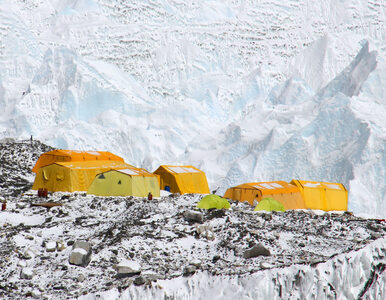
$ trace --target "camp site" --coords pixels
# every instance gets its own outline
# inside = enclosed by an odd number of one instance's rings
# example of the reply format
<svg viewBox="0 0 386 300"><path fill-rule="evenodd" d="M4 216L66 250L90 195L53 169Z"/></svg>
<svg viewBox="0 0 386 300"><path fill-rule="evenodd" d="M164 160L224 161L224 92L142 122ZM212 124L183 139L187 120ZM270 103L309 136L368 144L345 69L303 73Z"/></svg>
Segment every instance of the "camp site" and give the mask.
<svg viewBox="0 0 386 300"><path fill-rule="evenodd" d="M332 275L338 267L341 273L353 268L361 270L354 276L358 282L364 281L372 265L379 264L383 258L377 254L382 247L386 228L384 221L377 219L363 219L349 211L350 192L343 183L330 180L319 181L312 178L292 178L260 181L255 179L230 185L221 190L210 188L206 169L193 162L160 164L148 169L125 160L123 156L102 150L73 150L53 149L35 140L32 158L23 162L19 157L27 157L32 148L26 143L12 144L19 151L18 155L0 149L11 163L5 166L13 176L8 178L2 192L9 193L1 204L0 222L5 234L0 235L4 256L1 282L17 282L18 287L5 291L11 295L21 295L23 290L33 286L28 295L38 298L45 292L52 298L62 299L70 295L81 298L82 294L124 295L136 299L136 293L148 291L150 299L159 299L170 283L181 289L180 280L189 285L192 280L201 293L206 281L220 285L227 278L247 278L246 284L252 284L262 291L269 283L262 274L274 271L279 280L287 280L290 268L302 268L317 278L326 270ZM344 261L347 249L351 249L352 260ZM293 288L283 286L283 293L293 293ZM20 181L29 174L30 181ZM295 283L297 279L293 277L289 281ZM320 291L327 287L322 284Z"/></svg>
<svg viewBox="0 0 386 300"><path fill-rule="evenodd" d="M55 150L41 154L32 171L36 173L35 180L31 190L46 190L50 192L68 192L85 191L89 194L100 196L125 196L146 197L150 194L155 197L160 197L160 189L170 193L187 194L191 193L202 194L211 194L209 188L205 172L191 165L161 165L152 173L144 169L135 167L124 162L123 158L109 152L101 151ZM228 188L221 199L227 199L248 203L253 206L257 206L263 199L273 199L282 204L284 210L297 209L308 209L328 211L347 211L348 193L343 184L339 183L321 182L294 179L289 182L282 181L244 183ZM202 202L196 207L208 209L222 207L216 198L212 204Z"/></svg>

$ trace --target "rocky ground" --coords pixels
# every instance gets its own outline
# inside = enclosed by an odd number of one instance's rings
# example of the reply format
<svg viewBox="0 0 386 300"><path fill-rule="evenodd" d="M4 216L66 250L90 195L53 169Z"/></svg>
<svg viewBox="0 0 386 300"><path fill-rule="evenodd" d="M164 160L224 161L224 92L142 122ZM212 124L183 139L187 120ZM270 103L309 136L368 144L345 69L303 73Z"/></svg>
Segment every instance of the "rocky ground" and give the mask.
<svg viewBox="0 0 386 300"><path fill-rule="evenodd" d="M112 289L124 290L133 284L144 289L149 286L157 287L159 280L190 276L195 273L206 272L213 276L251 274L264 269L282 268L298 264L317 265L343 253L359 250L375 240L385 238L386 224L380 220L359 218L349 213L327 213L307 211L288 211L284 213L256 213L248 204L232 202L230 210L199 211L194 208L202 196L195 194L180 195L170 194L150 201L144 198L126 197L99 197L78 193L57 193L49 195L47 199L37 197L36 191L30 191L33 165L40 154L51 149L36 141L33 148L29 142L17 142L0 145L1 197L7 200L7 209L0 212L0 298L9 299L31 297L53 299L68 299L91 293L97 294ZM47 201L63 204L50 208L31 205ZM84 241L90 249L82 250L76 241Z"/></svg>

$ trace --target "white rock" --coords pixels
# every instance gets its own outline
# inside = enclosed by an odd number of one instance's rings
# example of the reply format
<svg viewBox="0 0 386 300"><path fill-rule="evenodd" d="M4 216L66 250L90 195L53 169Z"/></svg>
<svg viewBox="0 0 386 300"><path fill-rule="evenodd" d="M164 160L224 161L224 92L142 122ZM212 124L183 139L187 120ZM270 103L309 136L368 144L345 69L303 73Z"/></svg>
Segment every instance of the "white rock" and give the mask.
<svg viewBox="0 0 386 300"><path fill-rule="evenodd" d="M43 295L42 294L38 289L35 289L31 292L32 296L32 297L39 298Z"/></svg>
<svg viewBox="0 0 386 300"><path fill-rule="evenodd" d="M136 262L135 261L123 260L116 267L118 274L136 274L141 272L141 266Z"/></svg>
<svg viewBox="0 0 386 300"><path fill-rule="evenodd" d="M23 267L21 271L20 276L21 279L32 279L33 275L34 277L34 272L32 268L27 267Z"/></svg>
<svg viewBox="0 0 386 300"><path fill-rule="evenodd" d="M19 260L18 265L18 266L22 267L26 267L27 266L27 262L23 260Z"/></svg>
<svg viewBox="0 0 386 300"><path fill-rule="evenodd" d="M19 203L16 203L16 207L20 209L22 209L26 207L26 203L21 202L17 202Z"/></svg>
<svg viewBox="0 0 386 300"><path fill-rule="evenodd" d="M56 242L51 241L47 243L46 244L46 251L49 252L54 252L56 249Z"/></svg>
<svg viewBox="0 0 386 300"><path fill-rule="evenodd" d="M58 251L62 251L62 250L66 249L66 246L64 242L62 241L57 241L56 244L56 248Z"/></svg>
<svg viewBox="0 0 386 300"><path fill-rule="evenodd" d="M273 265L267 262L261 262L260 265L261 268L264 269L268 269L273 268Z"/></svg>
<svg viewBox="0 0 386 300"><path fill-rule="evenodd" d="M35 257L35 254L33 250L29 248L24 252L23 257L26 259L31 259Z"/></svg>
<svg viewBox="0 0 386 300"><path fill-rule="evenodd" d="M190 264L196 267L200 267L202 263L201 260L197 259L195 259L191 261Z"/></svg>
<svg viewBox="0 0 386 300"><path fill-rule="evenodd" d="M211 226L205 225L200 225L196 226L196 232L199 234L201 234L206 231L210 231L212 230Z"/></svg>
<svg viewBox="0 0 386 300"><path fill-rule="evenodd" d="M70 255L69 259L69 263L72 264L82 266L87 266L91 259L91 255L92 251L90 244L90 243L83 241L76 241L73 246L73 249Z"/></svg>

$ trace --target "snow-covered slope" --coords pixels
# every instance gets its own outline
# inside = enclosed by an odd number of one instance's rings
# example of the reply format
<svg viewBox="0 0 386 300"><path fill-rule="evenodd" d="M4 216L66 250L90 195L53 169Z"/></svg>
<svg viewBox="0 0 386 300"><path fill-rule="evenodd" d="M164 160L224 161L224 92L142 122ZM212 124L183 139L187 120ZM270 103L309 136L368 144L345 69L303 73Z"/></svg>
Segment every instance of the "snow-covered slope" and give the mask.
<svg viewBox="0 0 386 300"><path fill-rule="evenodd" d="M27 1L0 0L0 137L27 138L31 135L55 147L108 150L124 157L129 163L152 170L162 163L191 163L206 171L211 188L221 193L229 186L246 181L299 178L343 182L350 190L349 209L357 213L385 217L386 178L385 129L385 5L383 1L309 1L305 4L294 1L141 1L74 0L60 1L35 0Z"/></svg>

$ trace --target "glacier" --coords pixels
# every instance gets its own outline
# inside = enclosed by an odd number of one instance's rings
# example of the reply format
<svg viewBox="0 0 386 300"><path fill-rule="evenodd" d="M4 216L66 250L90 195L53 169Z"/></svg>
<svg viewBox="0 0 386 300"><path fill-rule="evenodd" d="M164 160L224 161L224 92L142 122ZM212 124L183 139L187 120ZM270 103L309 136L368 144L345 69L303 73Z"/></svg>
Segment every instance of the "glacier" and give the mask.
<svg viewBox="0 0 386 300"><path fill-rule="evenodd" d="M56 1L39 0L23 1L0 0L0 138L10 137L26 139L32 136L54 147L87 150L94 149L111 151L124 157L128 163L154 171L159 164L192 164L206 171L211 189L221 194L227 187L249 181L302 179L343 182L349 191L349 210L358 215L385 218L386 181L385 36L385 4L381 1L307 1L307 5L294 1L138 1L76 0Z"/></svg>

